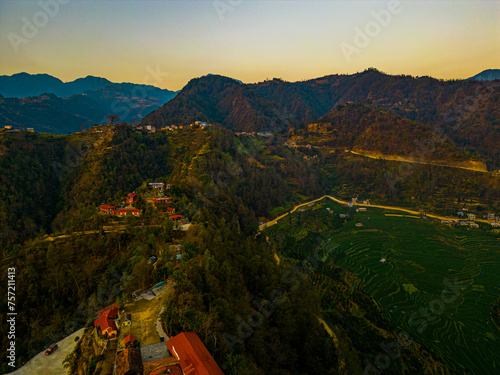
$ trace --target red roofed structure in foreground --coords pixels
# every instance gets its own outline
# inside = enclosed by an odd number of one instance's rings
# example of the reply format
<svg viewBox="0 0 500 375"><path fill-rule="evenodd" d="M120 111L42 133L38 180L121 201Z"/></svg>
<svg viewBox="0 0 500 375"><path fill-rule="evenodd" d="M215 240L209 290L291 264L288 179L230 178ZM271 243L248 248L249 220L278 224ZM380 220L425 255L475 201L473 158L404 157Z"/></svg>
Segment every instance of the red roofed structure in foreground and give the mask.
<svg viewBox="0 0 500 375"><path fill-rule="evenodd" d="M184 375L224 375L222 371L195 332L183 332L169 339L166 344L171 354L177 358Z"/></svg>
<svg viewBox="0 0 500 375"><path fill-rule="evenodd" d="M117 335L117 328L115 324L114 320L117 316L118 311L119 309L115 307L103 312L99 319L94 322L94 327L99 327L101 331L103 337L111 338L115 338Z"/></svg>

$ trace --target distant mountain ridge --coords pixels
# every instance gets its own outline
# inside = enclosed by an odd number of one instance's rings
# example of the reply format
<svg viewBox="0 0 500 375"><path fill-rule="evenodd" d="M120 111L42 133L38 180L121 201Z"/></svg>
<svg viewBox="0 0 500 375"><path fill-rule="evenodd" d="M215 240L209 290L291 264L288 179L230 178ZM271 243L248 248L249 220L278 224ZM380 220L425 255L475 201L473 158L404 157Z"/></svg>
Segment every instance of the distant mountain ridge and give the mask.
<svg viewBox="0 0 500 375"><path fill-rule="evenodd" d="M500 69L487 69L478 74L467 79L468 80L477 80L481 81L484 80L488 81L500 79Z"/></svg>
<svg viewBox="0 0 500 375"><path fill-rule="evenodd" d="M9 76L6 75L0 76L0 93L5 97L16 97L23 98L33 96L37 96L46 93L52 93L61 97L67 97L73 95L82 93L89 90L96 90L114 83L104 78L91 76L90 75L84 78L79 78L70 82L64 82L57 78L47 74L30 74L23 72Z"/></svg>
<svg viewBox="0 0 500 375"><path fill-rule="evenodd" d="M141 121L145 115L171 100L177 93L173 91L158 88L153 86L128 83L112 83L106 79L90 76L66 83L48 75L31 75L23 73L17 75L13 81L17 81L19 85L17 93L42 92L38 95L23 97L16 97L0 94L0 127L10 125L16 128L34 128L35 131L62 134L79 131L90 127L95 124L106 123L108 114L117 114L120 120L131 123ZM0 80L8 81L11 77L7 80L4 75ZM70 92L75 93L68 96Z"/></svg>

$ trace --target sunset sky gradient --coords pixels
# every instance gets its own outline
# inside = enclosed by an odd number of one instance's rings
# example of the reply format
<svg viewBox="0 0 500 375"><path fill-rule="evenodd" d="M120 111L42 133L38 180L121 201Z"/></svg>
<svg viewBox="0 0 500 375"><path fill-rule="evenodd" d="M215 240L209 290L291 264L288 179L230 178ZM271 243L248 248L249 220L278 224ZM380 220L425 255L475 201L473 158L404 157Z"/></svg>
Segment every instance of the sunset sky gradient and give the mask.
<svg viewBox="0 0 500 375"><path fill-rule="evenodd" d="M369 23L375 32L373 12L387 13L389 1L191 1L60 1L59 9L45 18L40 12L46 13L38 1L1 1L0 5L0 75L8 75L24 71L30 73L47 73L66 81L89 75L104 77L115 82L147 83L173 90L179 90L192 78L211 73L233 77L244 82L256 82L275 77L293 81L333 74L355 73L373 67L391 74L429 75L438 78L466 78L489 68L499 68L500 54L500 1L400 1L400 13L391 14L391 20L370 38L366 46L358 48L354 42L357 28L364 31ZM22 34L25 20L38 23L35 32ZM342 42L359 50L347 59L341 48ZM41 0L54 8L56 0ZM25 38L15 46L14 38Z"/></svg>

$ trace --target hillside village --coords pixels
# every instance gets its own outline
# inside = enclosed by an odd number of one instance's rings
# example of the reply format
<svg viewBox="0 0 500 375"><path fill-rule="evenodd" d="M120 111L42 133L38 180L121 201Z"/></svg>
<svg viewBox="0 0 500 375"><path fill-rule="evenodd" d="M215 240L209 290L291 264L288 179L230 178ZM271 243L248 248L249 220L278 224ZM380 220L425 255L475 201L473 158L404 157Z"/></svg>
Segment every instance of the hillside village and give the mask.
<svg viewBox="0 0 500 375"><path fill-rule="evenodd" d="M172 197L166 195L166 191L170 189L170 184L166 184L161 182L154 182L149 183L150 191L141 197L149 204L153 205L158 210L167 215L169 219L178 224L185 224L189 223L183 215L177 213L175 208L171 207ZM138 216L142 215L142 210L134 207L134 205L138 200L140 196L137 193L133 192L126 195L126 208L123 203L120 208L104 203L99 205L99 213L105 215L111 215L121 217L129 215Z"/></svg>
<svg viewBox="0 0 500 375"><path fill-rule="evenodd" d="M96 362L95 369L100 361L99 368L118 375L149 375L176 374L180 375L211 374L215 375L223 373L195 332L182 332L175 336L169 338L163 330L159 318L162 309L155 299L161 301L161 296L169 286L164 281L135 296L133 302L121 307L115 304L98 312L98 317L94 322L93 326L86 329L86 342L96 350L102 349L99 356L100 360ZM149 312L151 316L145 317L145 307L149 305L155 306ZM82 340L77 345L76 351L81 350ZM143 308L136 309L141 302ZM144 324L145 319L149 326Z"/></svg>
<svg viewBox="0 0 500 375"><path fill-rule="evenodd" d="M195 332L182 332L170 339L162 326L160 318L163 308L162 303L173 283L169 278L143 290L139 289L132 293L132 299L122 304L115 303L97 312L92 325L86 328L84 335L77 344L74 352L67 357L65 362L71 373L75 372L79 373L79 369L86 364L77 358L86 358L94 370L119 375L141 374L148 375L175 374L183 375L208 374L224 374ZM104 203L99 205L99 215L120 217L129 216L142 216L142 210L135 207L141 198L147 205L152 205L155 209L161 212L177 225L188 224L188 220L173 207L173 197L168 195L171 185L167 183L154 181L147 184L147 188L141 193L128 193L120 207ZM173 244L171 248L169 260L178 262L181 258L180 245ZM157 256L151 256L147 262L155 268L158 260Z"/></svg>

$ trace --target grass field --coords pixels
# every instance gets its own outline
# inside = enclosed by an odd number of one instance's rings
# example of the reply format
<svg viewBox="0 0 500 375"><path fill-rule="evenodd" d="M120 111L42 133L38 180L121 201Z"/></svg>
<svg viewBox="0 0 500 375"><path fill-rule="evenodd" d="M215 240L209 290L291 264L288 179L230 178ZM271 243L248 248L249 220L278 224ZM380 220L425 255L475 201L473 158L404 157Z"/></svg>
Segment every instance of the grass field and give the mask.
<svg viewBox="0 0 500 375"><path fill-rule="evenodd" d="M392 324L459 366L475 374L500 374L500 332L490 317L490 306L500 296L500 241L498 233L445 226L437 221L410 217L385 215L401 215L401 212L370 208L365 212L350 212L354 219L338 225L338 213L348 213L348 209L332 202L325 202L312 207L308 212L298 213L280 220L279 224L267 229L266 234L278 241L292 253L306 252L319 244L317 233L321 233L321 246L328 249L335 249L333 262L358 276L353 282L375 300ZM328 213L325 207L330 207L334 213ZM356 227L354 223L362 223L363 227ZM379 262L383 258L387 259L385 263Z"/></svg>
<svg viewBox="0 0 500 375"><path fill-rule="evenodd" d="M141 346L145 346L160 342L160 337L156 328L156 320L162 304L167 293L162 293L161 295L151 300L143 299L128 304L124 306L125 314L131 314L132 322L129 326L122 326L119 338L119 348L125 348L124 340L127 335L134 335L136 340L140 342Z"/></svg>

